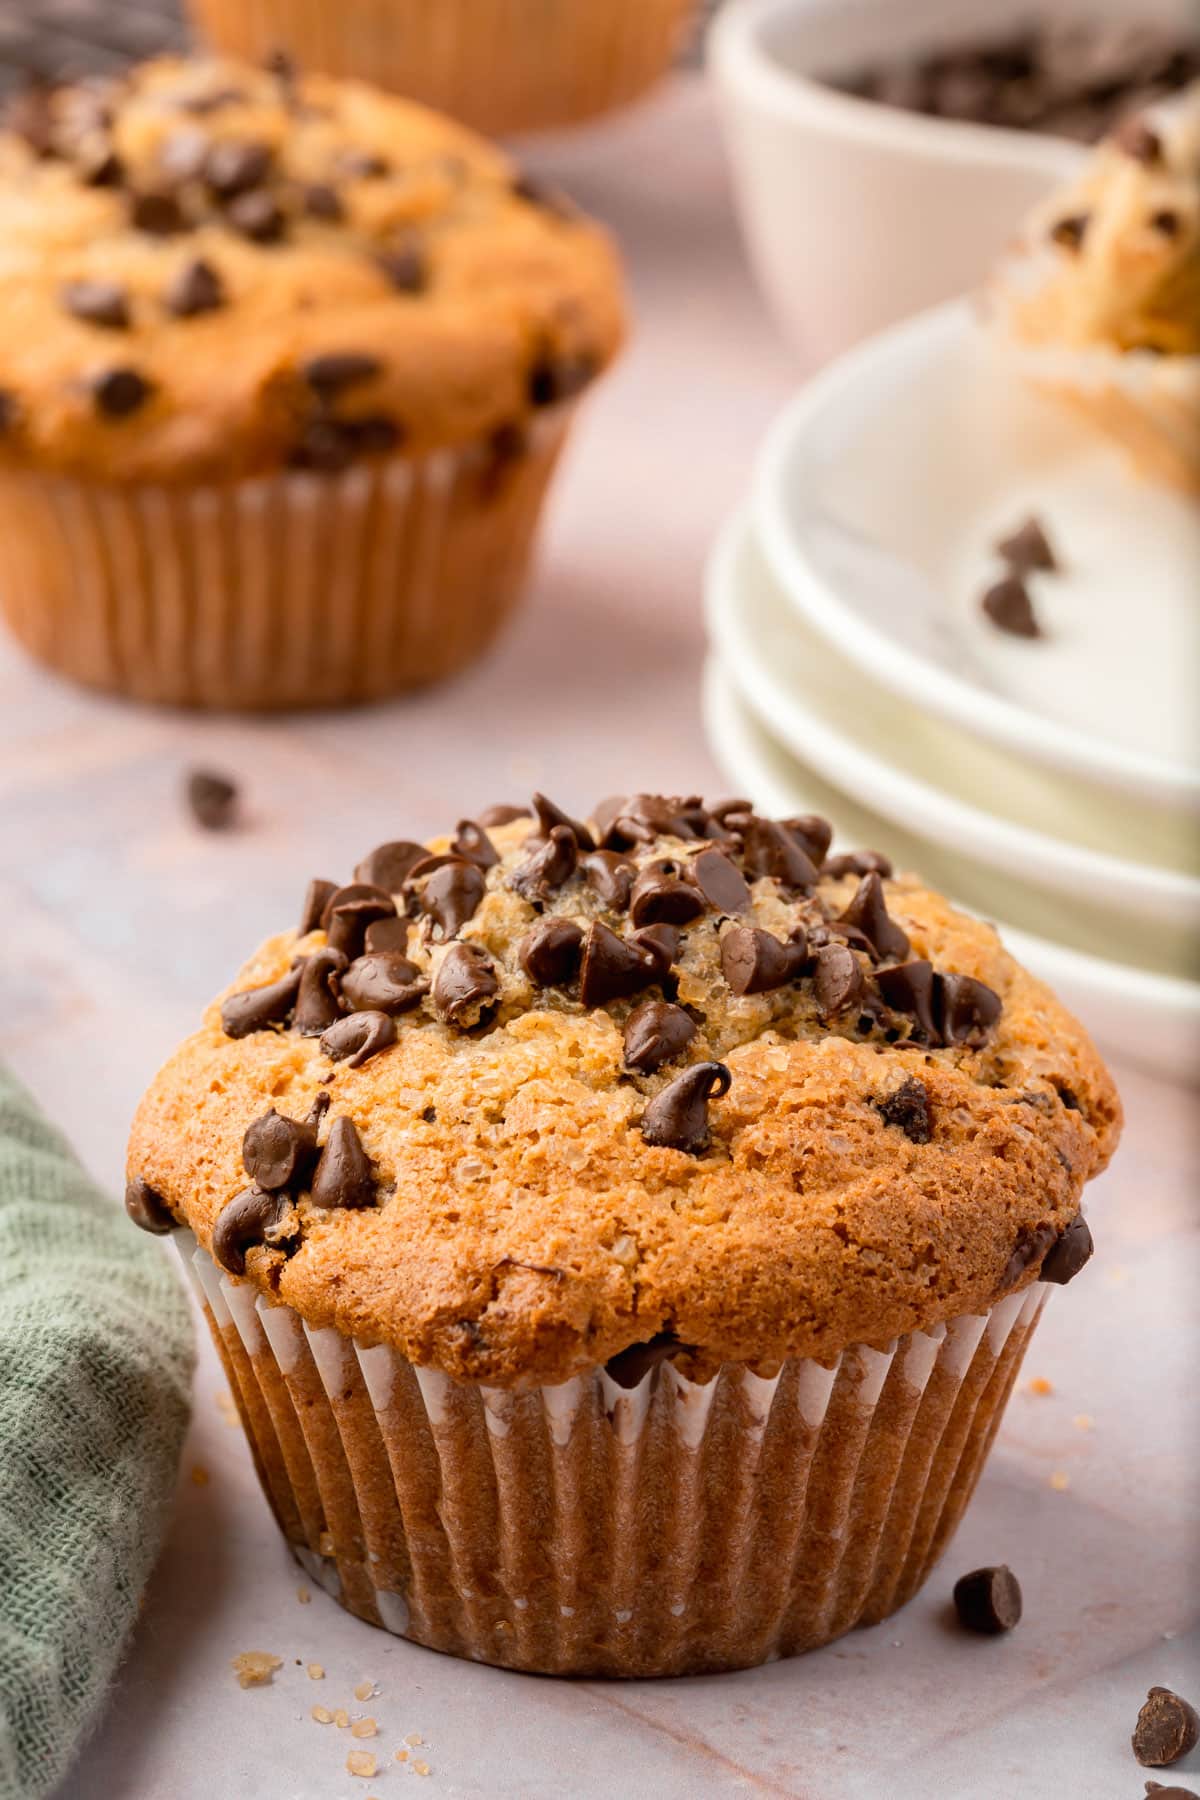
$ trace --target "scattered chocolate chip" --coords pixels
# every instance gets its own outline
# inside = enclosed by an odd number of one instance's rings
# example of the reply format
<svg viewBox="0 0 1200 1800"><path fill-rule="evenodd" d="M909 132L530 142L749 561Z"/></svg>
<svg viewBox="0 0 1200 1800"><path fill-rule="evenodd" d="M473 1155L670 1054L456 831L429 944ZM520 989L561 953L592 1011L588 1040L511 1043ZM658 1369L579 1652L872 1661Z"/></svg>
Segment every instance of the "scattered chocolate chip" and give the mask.
<svg viewBox="0 0 1200 1800"><path fill-rule="evenodd" d="M638 1386L651 1371L678 1354L689 1354L689 1347L682 1344L672 1332L662 1332L646 1342L632 1345L610 1359L605 1366L605 1372L621 1389L630 1390Z"/></svg>
<svg viewBox="0 0 1200 1800"><path fill-rule="evenodd" d="M908 936L889 916L881 879L878 873L872 872L863 876L849 905L840 917L836 924L853 926L864 934L879 958L899 959L907 955L910 946Z"/></svg>
<svg viewBox="0 0 1200 1800"><path fill-rule="evenodd" d="M1164 208L1154 211L1150 216L1149 223L1152 229L1168 239L1174 239L1179 235L1182 228L1181 214L1170 208Z"/></svg>
<svg viewBox="0 0 1200 1800"><path fill-rule="evenodd" d="M1040 1280L1057 1285L1066 1285L1082 1270L1094 1253L1094 1243L1090 1229L1082 1214L1077 1214L1049 1250L1041 1266Z"/></svg>
<svg viewBox="0 0 1200 1800"><path fill-rule="evenodd" d="M1040 1265L1050 1246L1055 1242L1058 1235L1054 1225L1047 1221L1035 1227L1023 1226L1019 1229L1016 1242L1001 1277L998 1292L1006 1292L1016 1285L1030 1268Z"/></svg>
<svg viewBox="0 0 1200 1800"><path fill-rule="evenodd" d="M337 1021L321 1035L320 1050L334 1062L347 1061L349 1068L358 1068L396 1041L396 1028L391 1016L381 1011L360 1011Z"/></svg>
<svg viewBox="0 0 1200 1800"><path fill-rule="evenodd" d="M61 300L66 311L82 322L108 330L127 330L131 322L127 294L123 287L114 282L102 280L80 280L66 285L61 291Z"/></svg>
<svg viewBox="0 0 1200 1800"><path fill-rule="evenodd" d="M236 820L239 792L236 783L220 773L209 770L195 770L188 774L185 789L188 805L195 820L203 829L214 832L228 830Z"/></svg>
<svg viewBox="0 0 1200 1800"><path fill-rule="evenodd" d="M997 553L1020 578L1032 571L1054 573L1060 571L1060 565L1041 521L1034 515L1029 515L1018 528L997 542L995 548Z"/></svg>
<svg viewBox="0 0 1200 1800"><path fill-rule="evenodd" d="M1051 226L1049 234L1052 241L1061 247L1072 252L1078 252L1082 247L1089 222L1089 215L1085 213L1062 216Z"/></svg>
<svg viewBox="0 0 1200 1800"><path fill-rule="evenodd" d="M799 978L805 972L809 957L807 939L802 926L791 942L783 942L766 930L739 925L725 933L721 940L722 971L732 992L739 997L761 994L776 990Z"/></svg>
<svg viewBox="0 0 1200 1800"><path fill-rule="evenodd" d="M832 879L839 879L849 875L862 876L873 872L879 874L882 879L890 879L893 873L893 866L890 859L882 853L869 849L856 852L843 854L827 859L821 869L822 876Z"/></svg>
<svg viewBox="0 0 1200 1800"><path fill-rule="evenodd" d="M798 841L778 822L751 816L742 829L743 863L746 874L752 878L770 877L791 891L808 892L817 884L819 877L817 869Z"/></svg>
<svg viewBox="0 0 1200 1800"><path fill-rule="evenodd" d="M406 955L411 926L408 918L397 915L375 919L367 925L364 940L364 951L368 954L391 952Z"/></svg>
<svg viewBox="0 0 1200 1800"><path fill-rule="evenodd" d="M528 808L504 804L497 804L488 807L478 815L478 823L486 828L499 828L521 819L526 819L532 816Z"/></svg>
<svg viewBox="0 0 1200 1800"><path fill-rule="evenodd" d="M1002 1002L999 996L983 982L964 974L939 974L935 983L935 1004L939 1034L947 1045L964 1044L977 1049L984 1044L1002 1011Z"/></svg>
<svg viewBox="0 0 1200 1800"><path fill-rule="evenodd" d="M365 934L371 923L394 916L396 909L391 894L364 883L356 883L336 891L326 904L323 921L330 947L352 960L361 955L365 947Z"/></svg>
<svg viewBox="0 0 1200 1800"><path fill-rule="evenodd" d="M709 904L720 913L733 916L746 910L751 904L750 890L742 875L728 855L719 849L709 848L699 853L690 864L691 877Z"/></svg>
<svg viewBox="0 0 1200 1800"><path fill-rule="evenodd" d="M303 937L322 926L325 910L337 890L335 882L317 878L310 881L306 891L297 935Z"/></svg>
<svg viewBox="0 0 1200 1800"><path fill-rule="evenodd" d="M296 1188L303 1185L317 1157L317 1132L315 1122L288 1119L272 1108L248 1127L243 1140L242 1160L245 1171L255 1185L269 1192Z"/></svg>
<svg viewBox="0 0 1200 1800"><path fill-rule="evenodd" d="M433 984L433 998L435 1009L443 1020L460 1028L468 1028L478 1024L491 1009L491 1005L499 991L499 983L492 960L480 945L457 942L449 948L440 962Z"/></svg>
<svg viewBox="0 0 1200 1800"><path fill-rule="evenodd" d="M329 403L344 391L375 379L382 373L382 364L378 358L368 353L348 352L318 354L303 364L301 372L306 383L324 403Z"/></svg>
<svg viewBox="0 0 1200 1800"><path fill-rule="evenodd" d="M246 1253L250 1248L263 1246L269 1232L281 1224L292 1202L286 1193L267 1193L257 1188L249 1188L229 1201L218 1216L212 1233L212 1254L219 1265L235 1276L244 1275Z"/></svg>
<svg viewBox="0 0 1200 1800"><path fill-rule="evenodd" d="M302 199L304 210L309 217L328 223L339 223L345 219L345 208L340 195L335 187L325 183L314 183L304 187Z"/></svg>
<svg viewBox="0 0 1200 1800"><path fill-rule="evenodd" d="M153 1235L163 1236L175 1229L175 1221L162 1196L143 1179L139 1177L128 1180L125 1190L125 1208L132 1221L142 1230Z"/></svg>
<svg viewBox="0 0 1200 1800"><path fill-rule="evenodd" d="M682 940L681 934L677 927L668 923L659 923L634 931L628 941L646 958L651 980L666 984L670 976L670 971L679 954Z"/></svg>
<svg viewBox="0 0 1200 1800"><path fill-rule="evenodd" d="M537 360L530 370L528 378L528 394L531 406L542 408L562 403L578 395L590 382L596 373L595 359L587 354L560 354L546 353Z"/></svg>
<svg viewBox="0 0 1200 1800"><path fill-rule="evenodd" d="M935 984L933 967L928 961L919 959L899 966L879 968L875 972L875 982L888 1005L897 1011L911 1015L927 1041L935 1045L940 1039L934 1009Z"/></svg>
<svg viewBox="0 0 1200 1800"><path fill-rule="evenodd" d="M573 819L543 794L536 792L533 796L533 805L536 817L538 835L542 838L548 838L555 826L566 827L571 831L581 852L589 852L597 847L591 832L583 822Z"/></svg>
<svg viewBox="0 0 1200 1800"><path fill-rule="evenodd" d="M1022 1597L1019 1583L1008 1567L1003 1565L975 1570L959 1579L954 1586L953 1597L958 1618L964 1628L980 1635L998 1635L1012 1630L1020 1620L1022 1613Z"/></svg>
<svg viewBox="0 0 1200 1800"><path fill-rule="evenodd" d="M703 893L687 879L688 865L668 858L654 861L644 866L633 886L630 898L630 915L636 928L661 923L681 925L694 921L705 911L706 904Z"/></svg>
<svg viewBox="0 0 1200 1800"><path fill-rule="evenodd" d="M375 1182L372 1162L366 1153L354 1123L348 1116L343 1115L333 1120L313 1178L310 1197L313 1205L326 1210L360 1208L372 1205L375 1199Z"/></svg>
<svg viewBox="0 0 1200 1800"><path fill-rule="evenodd" d="M260 987L242 991L227 998L221 1005L222 1028L225 1035L234 1039L239 1039L285 1022L295 1006L301 979L301 970L295 969L276 982Z"/></svg>
<svg viewBox="0 0 1200 1800"><path fill-rule="evenodd" d="M580 996L582 1004L588 1008L603 1006L614 1000L631 997L661 978L653 957L642 947L619 937L600 921L594 921L588 931L583 948L580 978Z"/></svg>
<svg viewBox="0 0 1200 1800"><path fill-rule="evenodd" d="M648 844L663 836L676 837L686 841L693 841L707 834L697 827L710 824L706 810L697 796L679 798L648 794L638 794L633 796L615 796L603 801L595 810L595 822L602 847L619 850L628 849L637 844Z"/></svg>
<svg viewBox="0 0 1200 1800"><path fill-rule="evenodd" d="M862 971L855 954L845 945L835 943L824 946L816 954L814 981L818 1013L822 1021L827 1021L839 1013L860 1002L864 991Z"/></svg>
<svg viewBox="0 0 1200 1800"><path fill-rule="evenodd" d="M1158 134L1141 118L1135 115L1123 120L1111 134L1111 142L1125 154L1140 163L1151 165L1159 161L1162 155L1162 143Z"/></svg>
<svg viewBox="0 0 1200 1800"><path fill-rule="evenodd" d="M340 985L342 997L354 1012L376 1011L392 1015L400 1015L416 1008L429 990L429 982L421 975L420 970L401 953L385 951L361 955L342 975Z"/></svg>
<svg viewBox="0 0 1200 1800"><path fill-rule="evenodd" d="M984 593L981 603L983 612L996 627L1007 634L1028 639L1040 638L1043 634L1036 616L1028 589L1022 579L1016 575L1009 575L989 587Z"/></svg>
<svg viewBox="0 0 1200 1800"><path fill-rule="evenodd" d="M408 244L387 249L376 253L374 259L377 266L392 288L399 293L409 295L418 295L426 291L429 284L428 266L425 258L416 246Z"/></svg>
<svg viewBox="0 0 1200 1800"><path fill-rule="evenodd" d="M784 829L798 841L812 863L819 868L825 861L832 841L833 829L829 822L818 815L792 816L780 821Z"/></svg>
<svg viewBox="0 0 1200 1800"><path fill-rule="evenodd" d="M623 912L627 910L637 870L636 865L619 852L608 850L596 850L583 857L580 867L588 886L613 910Z"/></svg>
<svg viewBox="0 0 1200 1800"><path fill-rule="evenodd" d="M463 819L458 822L454 839L451 845L451 853L474 863L484 871L499 863L500 857L490 839L479 824L471 820Z"/></svg>
<svg viewBox="0 0 1200 1800"><path fill-rule="evenodd" d="M550 917L535 924L522 940L517 953L521 966L536 988L565 987L574 980L579 970L583 941L583 930L573 920Z"/></svg>
<svg viewBox="0 0 1200 1800"><path fill-rule="evenodd" d="M348 177L358 179L375 179L387 176L390 172L390 165L386 158L377 153L363 150L351 149L343 152L339 158L338 167Z"/></svg>
<svg viewBox="0 0 1200 1800"><path fill-rule="evenodd" d="M241 235L254 242L265 245L277 243L284 237L286 229L286 216L277 201L266 189L253 189L234 198L227 208L225 216L229 225Z"/></svg>
<svg viewBox="0 0 1200 1800"><path fill-rule="evenodd" d="M1188 1754L1200 1740L1200 1717L1190 1704L1167 1687L1153 1686L1140 1711L1131 1741L1135 1757L1143 1766L1158 1767L1170 1766Z"/></svg>
<svg viewBox="0 0 1200 1800"><path fill-rule="evenodd" d="M919 1079L909 1076L893 1092L873 1103L887 1125L897 1127L915 1144L928 1144L933 1137L928 1089Z"/></svg>
<svg viewBox="0 0 1200 1800"><path fill-rule="evenodd" d="M119 187L124 182L125 170L121 159L109 144L101 143L92 148L80 151L76 163L77 172L80 180L85 186L93 188L108 188Z"/></svg>
<svg viewBox="0 0 1200 1800"><path fill-rule="evenodd" d="M623 1059L625 1067L643 1074L654 1073L684 1053L696 1035L697 1027L686 1011L677 1005L661 1001L647 1001L635 1008L630 1014L625 1026Z"/></svg>
<svg viewBox="0 0 1200 1800"><path fill-rule="evenodd" d="M411 841L401 840L381 844L360 862L355 871L355 880L390 894L400 894L411 871L421 862L427 859L428 853L423 845Z"/></svg>
<svg viewBox="0 0 1200 1800"><path fill-rule="evenodd" d="M129 367L116 367L100 373L92 382L92 395L97 410L106 417L116 419L128 417L141 408L149 399L154 390L153 384L136 369Z"/></svg>
<svg viewBox="0 0 1200 1800"><path fill-rule="evenodd" d="M179 200L174 193L162 191L131 192L128 202L129 220L134 228L148 235L165 237L179 234L187 229L187 220Z"/></svg>
<svg viewBox="0 0 1200 1800"><path fill-rule="evenodd" d="M649 1144L675 1149L693 1155L702 1154L710 1145L708 1108L711 1101L728 1093L732 1084L732 1072L721 1062L711 1061L689 1066L648 1104L642 1118L642 1135Z"/></svg>
<svg viewBox="0 0 1200 1800"><path fill-rule="evenodd" d="M510 876L511 887L531 902L544 901L550 894L563 886L574 875L578 862L578 842L572 829L566 825L554 825L549 835Z"/></svg>
<svg viewBox="0 0 1200 1800"><path fill-rule="evenodd" d="M313 952L301 961L300 982L293 1022L295 1029L304 1037L319 1037L342 1015L338 995L338 979L348 966L348 958L336 948L328 946Z"/></svg>
<svg viewBox="0 0 1200 1800"><path fill-rule="evenodd" d="M485 875L476 865L459 858L449 858L428 876L421 887L420 900L422 911L434 921L437 936L443 939L453 938L474 915L486 892Z"/></svg>
<svg viewBox="0 0 1200 1800"><path fill-rule="evenodd" d="M229 200L261 187L271 169L273 154L269 146L260 142L244 142L224 137L211 145L195 173L203 172L207 185L219 199Z"/></svg>
<svg viewBox="0 0 1200 1800"><path fill-rule="evenodd" d="M180 318L190 318L221 309L225 303L226 296L219 274L211 263L196 257L183 266L170 281L164 293L164 303L169 313Z"/></svg>

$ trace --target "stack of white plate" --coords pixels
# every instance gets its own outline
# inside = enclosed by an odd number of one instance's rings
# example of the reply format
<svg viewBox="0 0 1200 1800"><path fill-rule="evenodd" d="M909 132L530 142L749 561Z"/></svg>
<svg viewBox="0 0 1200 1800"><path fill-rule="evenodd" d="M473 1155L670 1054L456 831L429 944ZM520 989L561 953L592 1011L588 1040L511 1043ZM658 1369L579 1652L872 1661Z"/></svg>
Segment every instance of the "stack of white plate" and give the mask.
<svg viewBox="0 0 1200 1800"><path fill-rule="evenodd" d="M967 305L955 303L880 336L824 372L791 405L766 442L749 503L724 529L709 564L708 611L712 650L705 686L711 747L732 783L765 809L825 811L843 844L879 847L1000 927L1013 952L1053 985L1112 1052L1182 1081L1200 1074L1200 512L1186 500L1135 479L1121 457L1059 405L1030 393L995 363ZM1044 524L1062 570L1030 578L1041 638L1001 634L981 613L980 595L1003 572L993 546L1032 513Z"/></svg>

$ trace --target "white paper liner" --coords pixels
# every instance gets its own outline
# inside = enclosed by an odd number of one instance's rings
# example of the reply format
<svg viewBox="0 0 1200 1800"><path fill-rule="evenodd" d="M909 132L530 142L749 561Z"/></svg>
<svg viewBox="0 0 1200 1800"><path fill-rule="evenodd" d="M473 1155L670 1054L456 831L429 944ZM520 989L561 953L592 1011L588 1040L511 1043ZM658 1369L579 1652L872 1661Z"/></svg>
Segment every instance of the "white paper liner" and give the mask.
<svg viewBox="0 0 1200 1800"><path fill-rule="evenodd" d="M521 597L542 502L574 408L550 409L533 421L523 453L506 458L479 444L417 457L395 456L329 476L291 471L224 485L180 486L104 483L21 471L0 473L0 611L30 655L78 681L154 703L262 710L370 701L456 672L486 647Z"/></svg>
<svg viewBox="0 0 1200 1800"><path fill-rule="evenodd" d="M220 1271L186 1230L175 1239L215 1335L269 1500L294 1552L310 1576L359 1616L429 1647L509 1667L558 1674L665 1675L748 1666L808 1649L887 1616L918 1591L969 1500L1048 1290L1041 1283L1003 1300L987 1316L968 1315L877 1349L849 1347L832 1368L796 1358L769 1377L732 1363L701 1387L665 1363L627 1391L601 1370L528 1393L465 1385L327 1329L317 1330Z"/></svg>

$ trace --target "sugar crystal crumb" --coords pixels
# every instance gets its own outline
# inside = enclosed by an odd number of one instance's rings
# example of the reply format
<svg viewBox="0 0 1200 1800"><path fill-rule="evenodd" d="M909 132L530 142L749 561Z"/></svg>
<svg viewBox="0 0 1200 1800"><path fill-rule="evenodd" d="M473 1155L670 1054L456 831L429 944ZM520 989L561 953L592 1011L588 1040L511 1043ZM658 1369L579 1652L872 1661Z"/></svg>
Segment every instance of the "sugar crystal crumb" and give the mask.
<svg viewBox="0 0 1200 1800"><path fill-rule="evenodd" d="M324 1679L325 1673L323 1666L318 1663L314 1662L307 1665L307 1672L310 1679L315 1681Z"/></svg>
<svg viewBox="0 0 1200 1800"><path fill-rule="evenodd" d="M240 1685L243 1689L270 1683L276 1670L283 1666L281 1659L269 1653L260 1651L250 1651L239 1654L231 1662Z"/></svg>
<svg viewBox="0 0 1200 1800"><path fill-rule="evenodd" d="M1039 1396L1048 1396L1054 1392L1053 1384L1046 1377L1034 1377L1028 1382L1029 1392Z"/></svg>
<svg viewBox="0 0 1200 1800"><path fill-rule="evenodd" d="M360 1701L365 1700L373 1696L375 1692L375 1683L364 1679L354 1688L354 1697Z"/></svg>
<svg viewBox="0 0 1200 1800"><path fill-rule="evenodd" d="M302 1605L307 1605L311 1603L312 1596L310 1590L303 1586L297 1589L297 1602Z"/></svg>
<svg viewBox="0 0 1200 1800"><path fill-rule="evenodd" d="M370 1753L362 1751L351 1751L348 1755L346 1761L346 1768L350 1774L364 1778L371 1778L377 1774L377 1762L375 1757Z"/></svg>
<svg viewBox="0 0 1200 1800"><path fill-rule="evenodd" d="M311 1716L318 1724L328 1724L333 1722L333 1714L328 1708L316 1703L311 1709Z"/></svg>
<svg viewBox="0 0 1200 1800"><path fill-rule="evenodd" d="M1057 1492L1064 1492L1070 1487L1070 1477L1065 1471L1057 1470L1050 1476L1050 1487Z"/></svg>
<svg viewBox="0 0 1200 1800"><path fill-rule="evenodd" d="M374 1737L377 1733L377 1724L373 1717L366 1717L355 1720L351 1726L351 1735L356 1738L361 1739Z"/></svg>

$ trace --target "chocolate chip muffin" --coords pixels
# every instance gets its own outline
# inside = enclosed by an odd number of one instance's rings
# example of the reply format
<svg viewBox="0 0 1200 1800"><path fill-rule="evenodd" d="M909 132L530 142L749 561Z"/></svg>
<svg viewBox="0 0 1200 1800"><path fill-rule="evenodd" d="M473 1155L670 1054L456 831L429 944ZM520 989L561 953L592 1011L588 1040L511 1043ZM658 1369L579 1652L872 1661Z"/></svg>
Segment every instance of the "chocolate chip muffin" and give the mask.
<svg viewBox="0 0 1200 1800"><path fill-rule="evenodd" d="M1085 415L1121 443L1144 473L1200 494L1200 89L1197 83L1184 97L1125 120L1101 145L1079 179L1039 208L1017 253L1006 260L993 286L991 306L1000 339L1026 376Z"/></svg>
<svg viewBox="0 0 1200 1800"><path fill-rule="evenodd" d="M313 881L296 928L268 941L150 1087L131 1134L129 1209L144 1227L178 1233L238 1397L269 1499L296 1554L356 1612L431 1646L523 1669L632 1675L742 1666L811 1647L891 1612L918 1589L965 1507L1049 1286L1070 1281L1092 1254L1079 1196L1116 1147L1120 1101L1085 1032L978 924L875 853L830 857L830 828L820 818L762 819L745 803L639 795L605 802L583 823L539 794L530 811L494 807L435 843L386 842L364 857L348 884Z"/></svg>
<svg viewBox="0 0 1200 1800"><path fill-rule="evenodd" d="M305 65L335 75L369 80L443 110L484 132L507 133L571 125L629 103L650 88L669 68L696 0L435 0L342 0L337 6L304 0L258 0L251 8L234 0L193 0L197 25L217 49L257 60L282 46Z"/></svg>
<svg viewBox="0 0 1200 1800"><path fill-rule="evenodd" d="M451 122L362 86L225 62L160 60L117 80L20 96L0 145L0 597L14 631L34 654L81 680L145 698L187 704L267 708L374 698L452 672L487 644L519 595L546 483L577 399L615 355L622 333L621 285L609 240L558 196L538 191L504 155Z"/></svg>

